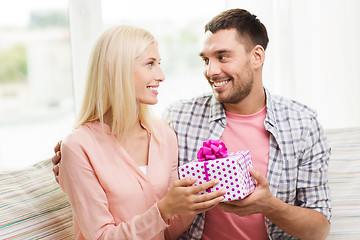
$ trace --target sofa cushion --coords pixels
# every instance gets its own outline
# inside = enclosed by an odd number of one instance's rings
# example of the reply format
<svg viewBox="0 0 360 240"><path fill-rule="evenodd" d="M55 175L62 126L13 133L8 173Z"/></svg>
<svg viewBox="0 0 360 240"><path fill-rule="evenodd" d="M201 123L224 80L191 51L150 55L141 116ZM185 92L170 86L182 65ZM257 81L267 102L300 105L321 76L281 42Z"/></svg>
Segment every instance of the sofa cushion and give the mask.
<svg viewBox="0 0 360 240"><path fill-rule="evenodd" d="M45 160L21 170L14 171L0 172L0 239L73 239L71 206L69 204L66 196L54 179L51 168L52 164L50 160Z"/></svg>

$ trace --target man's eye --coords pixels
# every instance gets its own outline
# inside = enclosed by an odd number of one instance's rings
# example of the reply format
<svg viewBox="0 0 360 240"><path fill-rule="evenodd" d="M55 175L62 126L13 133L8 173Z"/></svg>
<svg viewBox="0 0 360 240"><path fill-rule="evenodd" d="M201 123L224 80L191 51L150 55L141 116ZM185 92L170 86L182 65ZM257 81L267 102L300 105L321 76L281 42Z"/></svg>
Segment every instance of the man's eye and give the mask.
<svg viewBox="0 0 360 240"><path fill-rule="evenodd" d="M228 59L228 56L219 56L219 60L224 60Z"/></svg>
<svg viewBox="0 0 360 240"><path fill-rule="evenodd" d="M153 66L154 64L153 60L152 62L148 62L147 65L149 66Z"/></svg>
<svg viewBox="0 0 360 240"><path fill-rule="evenodd" d="M204 64L208 64L208 61L210 61L206 58L201 59L203 60Z"/></svg>

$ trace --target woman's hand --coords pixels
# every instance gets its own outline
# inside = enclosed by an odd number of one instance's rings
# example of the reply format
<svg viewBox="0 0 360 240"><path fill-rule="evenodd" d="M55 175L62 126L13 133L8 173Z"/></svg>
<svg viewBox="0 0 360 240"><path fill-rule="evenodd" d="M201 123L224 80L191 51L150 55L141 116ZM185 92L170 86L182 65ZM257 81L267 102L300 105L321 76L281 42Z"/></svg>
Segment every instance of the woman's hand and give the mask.
<svg viewBox="0 0 360 240"><path fill-rule="evenodd" d="M171 188L164 198L158 201L158 207L161 214L165 222L173 216L177 214L189 214L193 215L209 210L214 207L224 199L223 195L227 192L224 188L213 192L201 195L197 195L197 193L207 189L219 183L219 181L215 179L205 183L194 186L189 186L196 182L196 178L185 178L180 180L176 180Z"/></svg>

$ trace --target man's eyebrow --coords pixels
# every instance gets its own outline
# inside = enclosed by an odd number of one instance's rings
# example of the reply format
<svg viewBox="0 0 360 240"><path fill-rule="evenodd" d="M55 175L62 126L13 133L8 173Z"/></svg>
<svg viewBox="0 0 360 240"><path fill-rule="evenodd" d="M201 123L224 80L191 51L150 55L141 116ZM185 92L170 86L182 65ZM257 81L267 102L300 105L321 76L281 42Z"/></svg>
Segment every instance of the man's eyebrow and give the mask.
<svg viewBox="0 0 360 240"><path fill-rule="evenodd" d="M218 50L213 53L216 55L226 53L228 53L233 52L231 50L227 49L220 49L222 50Z"/></svg>
<svg viewBox="0 0 360 240"><path fill-rule="evenodd" d="M225 53L228 53L233 52L231 50L227 49L221 49L216 51L212 54L217 55ZM200 57L204 57L206 55L202 52L200 52L199 55Z"/></svg>

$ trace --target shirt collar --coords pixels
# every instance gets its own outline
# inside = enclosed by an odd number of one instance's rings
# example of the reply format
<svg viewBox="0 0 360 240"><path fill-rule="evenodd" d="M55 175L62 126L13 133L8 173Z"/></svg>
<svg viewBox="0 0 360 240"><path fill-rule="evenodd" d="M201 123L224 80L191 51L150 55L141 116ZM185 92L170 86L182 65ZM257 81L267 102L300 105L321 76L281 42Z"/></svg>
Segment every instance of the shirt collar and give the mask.
<svg viewBox="0 0 360 240"><path fill-rule="evenodd" d="M215 121L221 119L226 119L225 111L223 105L219 102L216 99L214 95L212 95L210 105L210 117L209 121ZM270 92L265 88L264 89L266 97L266 104L267 112L265 120L265 124L267 123L276 128L276 118L275 116L273 103Z"/></svg>
<svg viewBox="0 0 360 240"><path fill-rule="evenodd" d="M225 111L223 105L219 102L218 102L213 94L212 95L210 105L210 117L209 121L215 121L221 119L226 119Z"/></svg>
<svg viewBox="0 0 360 240"><path fill-rule="evenodd" d="M265 88L264 87L266 98L266 104L267 112L265 120L265 124L267 123L271 125L271 126L276 128L276 119L274 109L274 105L271 96L270 92Z"/></svg>

